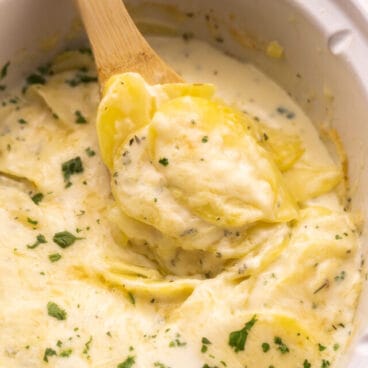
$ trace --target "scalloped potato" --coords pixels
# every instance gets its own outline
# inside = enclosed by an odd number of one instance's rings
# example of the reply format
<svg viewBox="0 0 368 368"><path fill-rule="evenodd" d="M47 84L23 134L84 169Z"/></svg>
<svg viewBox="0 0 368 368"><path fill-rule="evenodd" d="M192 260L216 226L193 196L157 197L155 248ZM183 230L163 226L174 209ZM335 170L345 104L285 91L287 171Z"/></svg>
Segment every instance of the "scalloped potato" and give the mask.
<svg viewBox="0 0 368 368"><path fill-rule="evenodd" d="M354 316L361 285L361 252L358 232L337 193L343 177L340 165L333 161L308 118L283 90L250 64L241 63L198 40L185 41L173 38L152 38L152 43L183 76L187 83L148 85L139 74L129 73L113 76L106 85L100 102L92 56L86 50L68 51L27 78L26 92L4 98L0 111L0 263L0 366L14 367L113 368L216 368L333 368L347 345L354 328Z"/></svg>

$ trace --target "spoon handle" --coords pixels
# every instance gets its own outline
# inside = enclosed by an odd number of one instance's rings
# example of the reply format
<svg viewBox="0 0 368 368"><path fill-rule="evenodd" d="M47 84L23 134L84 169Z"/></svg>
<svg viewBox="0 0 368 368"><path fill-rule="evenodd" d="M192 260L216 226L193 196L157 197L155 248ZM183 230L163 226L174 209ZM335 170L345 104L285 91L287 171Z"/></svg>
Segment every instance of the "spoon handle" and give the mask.
<svg viewBox="0 0 368 368"><path fill-rule="evenodd" d="M181 82L182 80L155 52L149 45L139 31L130 17L122 0L77 0L81 16L93 50L98 72L99 80L102 87L112 75L125 72L136 72L141 74L147 82L153 84L160 83Z"/></svg>

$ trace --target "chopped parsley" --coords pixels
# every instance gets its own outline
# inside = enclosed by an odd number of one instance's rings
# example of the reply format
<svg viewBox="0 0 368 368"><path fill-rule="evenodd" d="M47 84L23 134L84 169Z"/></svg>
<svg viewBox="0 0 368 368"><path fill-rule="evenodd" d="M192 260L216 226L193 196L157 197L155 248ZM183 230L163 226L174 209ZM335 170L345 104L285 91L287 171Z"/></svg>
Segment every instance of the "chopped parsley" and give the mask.
<svg viewBox="0 0 368 368"><path fill-rule="evenodd" d="M81 84L86 84L90 83L97 82L97 77L84 74L77 73L74 78L69 80L65 80L65 83L72 87L75 87Z"/></svg>
<svg viewBox="0 0 368 368"><path fill-rule="evenodd" d="M27 222L33 225L37 225L38 223L39 222L29 217L27 217Z"/></svg>
<svg viewBox="0 0 368 368"><path fill-rule="evenodd" d="M180 334L177 334L175 339L171 341L170 340L169 347L173 348L174 347L181 347L186 346L186 342L180 341Z"/></svg>
<svg viewBox="0 0 368 368"><path fill-rule="evenodd" d="M36 241L31 245L27 245L27 248L32 249L34 249L40 245L40 244L47 243L47 242L43 234L38 234L36 238Z"/></svg>
<svg viewBox="0 0 368 368"><path fill-rule="evenodd" d="M128 296L130 301L134 306L136 302L135 299L134 295L130 292L128 292Z"/></svg>
<svg viewBox="0 0 368 368"><path fill-rule="evenodd" d="M27 121L25 119L21 118L19 120L18 118L18 123L22 125L28 124L27 123Z"/></svg>
<svg viewBox="0 0 368 368"><path fill-rule="evenodd" d="M280 106L276 109L277 111L280 115L284 115L287 119L293 119L295 117L295 113L282 106Z"/></svg>
<svg viewBox="0 0 368 368"><path fill-rule="evenodd" d="M52 255L51 253L48 257L49 259L52 263L56 262L62 258L62 256L58 253L54 253Z"/></svg>
<svg viewBox="0 0 368 368"><path fill-rule="evenodd" d="M66 349L68 350L64 350L60 352L59 356L62 357L68 357L72 354L73 350L71 349Z"/></svg>
<svg viewBox="0 0 368 368"><path fill-rule="evenodd" d="M71 185L70 178L72 175L81 173L84 171L83 164L80 157L78 156L63 163L61 168L64 179L64 180L67 184L66 183L66 187L69 187Z"/></svg>
<svg viewBox="0 0 368 368"><path fill-rule="evenodd" d="M327 360L322 360L321 368L326 368L330 367L330 362Z"/></svg>
<svg viewBox="0 0 368 368"><path fill-rule="evenodd" d="M82 54L92 55L92 51L91 48L87 47L81 47L83 48L79 48L78 51Z"/></svg>
<svg viewBox="0 0 368 368"><path fill-rule="evenodd" d="M201 141L203 142L201 143L207 143L208 141L208 136L203 136Z"/></svg>
<svg viewBox="0 0 368 368"><path fill-rule="evenodd" d="M88 353L90 349L90 344L92 343L93 339L93 338L91 335L89 339L85 344L85 347L83 351L83 354L88 354Z"/></svg>
<svg viewBox="0 0 368 368"><path fill-rule="evenodd" d="M346 275L346 273L343 269L343 271L341 271L339 275L335 276L335 278L334 278L336 282L344 280Z"/></svg>
<svg viewBox="0 0 368 368"><path fill-rule="evenodd" d="M209 339L205 337L202 337L201 343L202 342L201 352L203 353L207 352L208 348L208 345L212 344L211 343Z"/></svg>
<svg viewBox="0 0 368 368"><path fill-rule="evenodd" d="M79 110L76 110L75 113L74 112L76 118L75 121L76 124L86 124L87 122L86 118L85 118Z"/></svg>
<svg viewBox="0 0 368 368"><path fill-rule="evenodd" d="M336 342L333 346L333 350L336 351L339 349L340 345L337 343Z"/></svg>
<svg viewBox="0 0 368 368"><path fill-rule="evenodd" d="M0 80L4 79L6 77L8 70L8 69L10 65L10 61L6 62L8 63L5 63L1 69L0 74Z"/></svg>
<svg viewBox="0 0 368 368"><path fill-rule="evenodd" d="M319 351L323 351L326 350L326 346L323 346L323 345L319 343L318 345Z"/></svg>
<svg viewBox="0 0 368 368"><path fill-rule="evenodd" d="M167 158L163 157L164 158L160 158L158 162L162 165L164 166L168 166L169 162L169 160Z"/></svg>
<svg viewBox="0 0 368 368"><path fill-rule="evenodd" d="M47 63L47 64L42 65L37 68L38 72L42 75L53 75L54 73L52 69L51 68L51 63Z"/></svg>
<svg viewBox="0 0 368 368"><path fill-rule="evenodd" d="M135 357L133 356L128 356L124 361L117 365L117 368L132 368L135 363Z"/></svg>
<svg viewBox="0 0 368 368"><path fill-rule="evenodd" d="M52 356L55 356L56 355L56 351L50 348L46 348L44 353L43 360L43 361L48 362L48 358Z"/></svg>
<svg viewBox="0 0 368 368"><path fill-rule="evenodd" d="M305 360L304 360L303 364L303 368L311 368L311 364L307 359Z"/></svg>
<svg viewBox="0 0 368 368"><path fill-rule="evenodd" d="M44 196L42 193L38 193L34 194L31 198L33 202L37 205L43 200Z"/></svg>
<svg viewBox="0 0 368 368"><path fill-rule="evenodd" d="M87 155L87 156L91 157L95 156L96 152L89 147L85 149L85 151Z"/></svg>
<svg viewBox="0 0 368 368"><path fill-rule="evenodd" d="M66 320L67 316L67 315L66 311L59 307L56 303L52 302L48 302L47 307L48 315L57 319L58 320Z"/></svg>
<svg viewBox="0 0 368 368"><path fill-rule="evenodd" d="M270 350L270 344L265 342L263 344L262 342L261 348L262 346L262 351L266 353L267 352Z"/></svg>
<svg viewBox="0 0 368 368"><path fill-rule="evenodd" d="M34 73L30 75L26 78L26 82L28 85L37 84L44 84L46 83L46 79L40 74L39 74Z"/></svg>
<svg viewBox="0 0 368 368"><path fill-rule="evenodd" d="M53 241L62 248L66 248L72 245L75 241L83 239L75 236L71 233L67 231L63 231L61 232L55 233L55 235L53 237Z"/></svg>
<svg viewBox="0 0 368 368"><path fill-rule="evenodd" d="M247 321L243 329L236 331L231 332L229 336L228 344L233 348L235 352L243 351L244 350L248 335L250 331L254 325L257 321L256 315L254 315L251 320Z"/></svg>
<svg viewBox="0 0 368 368"><path fill-rule="evenodd" d="M280 337L276 336L274 339L274 343L279 347L277 349L283 354L288 353L290 351L288 347L282 340Z"/></svg>
<svg viewBox="0 0 368 368"><path fill-rule="evenodd" d="M171 368L166 365L158 361L157 361L155 362L154 363L154 367L163 368Z"/></svg>

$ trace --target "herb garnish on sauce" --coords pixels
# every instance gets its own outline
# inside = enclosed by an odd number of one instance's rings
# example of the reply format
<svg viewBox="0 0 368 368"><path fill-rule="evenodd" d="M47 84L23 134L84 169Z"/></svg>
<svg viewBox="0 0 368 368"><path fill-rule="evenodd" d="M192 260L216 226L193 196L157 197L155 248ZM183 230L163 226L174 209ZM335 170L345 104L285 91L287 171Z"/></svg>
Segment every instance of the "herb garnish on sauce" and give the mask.
<svg viewBox="0 0 368 368"><path fill-rule="evenodd" d="M84 171L83 164L80 157L78 156L74 158L67 161L62 164L62 172L64 179L66 183L66 187L68 187L71 185L70 178L73 175L81 173Z"/></svg>
<svg viewBox="0 0 368 368"><path fill-rule="evenodd" d="M231 332L229 336L229 342L228 340L229 345L233 348L235 352L243 351L244 350L248 335L250 331L254 325L257 321L256 315L254 315L251 320L247 321L243 329L236 331Z"/></svg>
<svg viewBox="0 0 368 368"><path fill-rule="evenodd" d="M48 315L57 319L58 320L66 320L67 316L67 315L66 311L59 307L56 303L52 302L48 302L47 307Z"/></svg>
<svg viewBox="0 0 368 368"><path fill-rule="evenodd" d="M55 233L55 235L53 237L53 241L62 248L66 248L73 244L75 241L83 239L75 236L71 233L67 231L63 231L61 232Z"/></svg>

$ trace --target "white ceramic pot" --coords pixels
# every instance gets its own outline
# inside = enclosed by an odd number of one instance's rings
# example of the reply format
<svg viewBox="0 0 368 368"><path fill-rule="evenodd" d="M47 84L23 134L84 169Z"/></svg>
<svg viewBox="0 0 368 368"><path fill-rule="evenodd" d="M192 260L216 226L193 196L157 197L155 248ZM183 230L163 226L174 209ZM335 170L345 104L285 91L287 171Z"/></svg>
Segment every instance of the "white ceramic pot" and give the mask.
<svg viewBox="0 0 368 368"><path fill-rule="evenodd" d="M366 221L368 216L368 170L365 169L368 147L368 0L229 0L225 2L220 0L154 0L149 2L129 0L128 4L137 21L143 26L153 23L162 24L170 31L180 34L190 32L201 38L205 39L239 58L250 60L286 89L299 103L316 124L331 124L340 133L349 158L349 173L352 186L352 207L354 211L361 211ZM71 0L0 0L0 66L10 59L11 65L7 79L7 85L16 84L35 67L48 60L53 55L66 48L72 48L86 43L86 39ZM364 336L364 330L368 324L368 291L364 289L357 318L357 329L350 351L341 363L341 367L358 368L368 368L368 333ZM264 44L276 39L284 46L286 58L281 61L269 59L262 50ZM363 231L363 243L367 249L367 234ZM162 4L158 8L151 4Z"/></svg>

